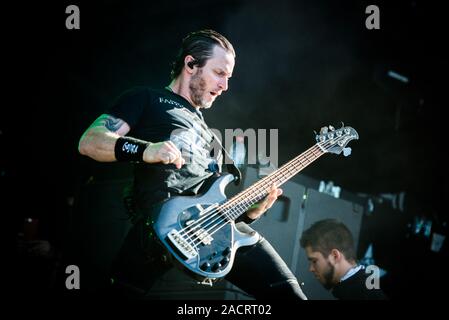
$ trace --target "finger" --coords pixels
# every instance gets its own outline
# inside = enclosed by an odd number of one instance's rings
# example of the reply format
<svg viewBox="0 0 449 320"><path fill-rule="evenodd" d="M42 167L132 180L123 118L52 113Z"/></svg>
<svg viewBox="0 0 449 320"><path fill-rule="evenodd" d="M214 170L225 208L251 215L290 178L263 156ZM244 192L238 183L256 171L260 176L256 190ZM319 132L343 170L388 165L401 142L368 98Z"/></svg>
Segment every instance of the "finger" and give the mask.
<svg viewBox="0 0 449 320"><path fill-rule="evenodd" d="M271 187L270 191L270 195L272 193L277 194L277 190L279 190L276 184L273 184Z"/></svg>
<svg viewBox="0 0 449 320"><path fill-rule="evenodd" d="M181 159L180 155L176 154L177 153L170 152L169 155L169 163L172 163L176 165L177 166L181 164Z"/></svg>
<svg viewBox="0 0 449 320"><path fill-rule="evenodd" d="M185 162L180 153L175 153L172 151L167 151L169 152L165 152L161 157L161 161L165 164L173 163L178 168L176 169L180 169Z"/></svg>
<svg viewBox="0 0 449 320"><path fill-rule="evenodd" d="M165 141L161 149L161 151L166 152L170 152L174 154L178 153L179 151L174 144L170 141Z"/></svg>
<svg viewBox="0 0 449 320"><path fill-rule="evenodd" d="M278 196L280 196L283 192L283 190L281 189L277 189L274 185L274 187L270 192L268 196L264 202L265 207L265 211L266 210L270 209L275 201L276 201Z"/></svg>
<svg viewBox="0 0 449 320"><path fill-rule="evenodd" d="M170 149L170 151L171 151L179 155L180 156L181 156L181 152L175 144L171 141L167 141L167 144Z"/></svg>
<svg viewBox="0 0 449 320"><path fill-rule="evenodd" d="M275 200L275 199L270 193L264 200L260 202L258 210L265 212L268 208L269 209L272 204Z"/></svg>
<svg viewBox="0 0 449 320"><path fill-rule="evenodd" d="M267 210L271 208L273 204L276 200L276 198L267 198L268 201L267 202L264 209Z"/></svg>
<svg viewBox="0 0 449 320"><path fill-rule="evenodd" d="M174 162L176 160L176 156L173 152L167 151L163 152L161 152L159 157L162 163L167 164Z"/></svg>
<svg viewBox="0 0 449 320"><path fill-rule="evenodd" d="M160 155L159 156L160 161L164 164L166 164L170 163L170 157L169 153L164 153Z"/></svg>
<svg viewBox="0 0 449 320"><path fill-rule="evenodd" d="M283 194L283 190L281 189L277 189L277 197L278 197Z"/></svg>
<svg viewBox="0 0 449 320"><path fill-rule="evenodd" d="M269 193L267 197L267 199L271 200L273 199L275 200L279 194L279 190L281 189L277 189L275 186Z"/></svg>
<svg viewBox="0 0 449 320"><path fill-rule="evenodd" d="M166 148L167 151L175 155L175 159L172 159L172 162L177 162L175 161L179 158L182 158L182 154L180 150L170 141L167 141Z"/></svg>
<svg viewBox="0 0 449 320"><path fill-rule="evenodd" d="M179 169L184 165L185 161L181 156L177 158L173 163L176 165L177 169Z"/></svg>
<svg viewBox="0 0 449 320"><path fill-rule="evenodd" d="M165 142L167 143L167 144L173 148L177 148L175 144L170 140L169 140Z"/></svg>
<svg viewBox="0 0 449 320"><path fill-rule="evenodd" d="M173 142L169 140L170 141L166 141L166 149L168 149L170 154L169 164L170 163L174 163L178 170L179 169L185 164L185 160L182 158L182 154L181 152Z"/></svg>

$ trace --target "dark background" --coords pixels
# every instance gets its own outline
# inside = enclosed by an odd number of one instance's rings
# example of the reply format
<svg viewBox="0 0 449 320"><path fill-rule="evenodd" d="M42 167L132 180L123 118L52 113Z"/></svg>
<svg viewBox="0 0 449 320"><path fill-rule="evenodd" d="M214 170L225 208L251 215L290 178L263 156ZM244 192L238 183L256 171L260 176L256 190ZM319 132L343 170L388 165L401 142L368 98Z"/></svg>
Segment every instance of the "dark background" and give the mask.
<svg viewBox="0 0 449 320"><path fill-rule="evenodd" d="M99 164L77 154L77 145L82 132L124 90L137 85L161 87L169 83L170 64L182 39L188 32L203 28L212 28L224 34L233 44L237 54L235 70L227 92L204 114L211 127L219 129L232 128L279 129L279 164L284 163L314 144L314 131L325 125L339 126L342 121L358 130L360 140L350 143L354 153L348 158L326 155L303 172L316 180L332 181L349 193L370 195L377 200L381 194L405 194L405 207L398 215L380 214L372 224L380 238L384 229L396 251L383 254L385 259L396 256L395 263L413 274L429 278L425 285L437 281L443 272L442 257L429 251L427 240L402 241L410 236L410 224L417 215L433 221L434 229L447 234L447 212L443 206L448 193L447 170L444 155L446 133L443 112L446 105L448 63L447 30L444 20L444 9L438 2L410 1L379 2L357 1L170 1L110 1L17 4L5 10L7 66L6 82L10 83L2 109L0 140L2 144L1 173L5 209L16 222L8 231L21 231L23 217L39 217L41 238L49 238L62 253L65 231L70 226L72 211L80 191L90 179L104 180L126 178L130 170L115 164ZM70 4L78 4L81 14L81 30L67 30L65 8ZM367 30L365 7L374 3L380 7L380 30ZM409 82L403 83L386 75L389 69L407 77ZM405 289L394 297L415 296ZM401 259L400 253L413 251Z"/></svg>

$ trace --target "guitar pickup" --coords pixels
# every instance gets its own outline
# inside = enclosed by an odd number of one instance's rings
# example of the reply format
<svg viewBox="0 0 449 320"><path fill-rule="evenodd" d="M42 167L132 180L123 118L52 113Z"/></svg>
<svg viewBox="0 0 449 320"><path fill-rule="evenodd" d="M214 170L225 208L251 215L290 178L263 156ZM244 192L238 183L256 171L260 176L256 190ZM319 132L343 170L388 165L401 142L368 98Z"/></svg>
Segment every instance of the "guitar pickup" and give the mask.
<svg viewBox="0 0 449 320"><path fill-rule="evenodd" d="M199 230L195 232L195 237L201 241L204 245L209 245L212 243L213 239L211 235L205 230L203 229L199 229Z"/></svg>

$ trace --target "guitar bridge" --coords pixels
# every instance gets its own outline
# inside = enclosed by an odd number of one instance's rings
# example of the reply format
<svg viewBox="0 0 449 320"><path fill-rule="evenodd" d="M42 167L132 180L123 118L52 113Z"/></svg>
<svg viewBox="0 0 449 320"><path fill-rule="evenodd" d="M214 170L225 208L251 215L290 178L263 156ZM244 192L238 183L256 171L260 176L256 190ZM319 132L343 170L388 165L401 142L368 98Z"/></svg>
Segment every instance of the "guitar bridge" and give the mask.
<svg viewBox="0 0 449 320"><path fill-rule="evenodd" d="M168 239L177 250L183 257L184 259L188 260L197 256L198 254L194 247L191 245L189 243L183 236L181 236L177 230L173 229L167 235Z"/></svg>

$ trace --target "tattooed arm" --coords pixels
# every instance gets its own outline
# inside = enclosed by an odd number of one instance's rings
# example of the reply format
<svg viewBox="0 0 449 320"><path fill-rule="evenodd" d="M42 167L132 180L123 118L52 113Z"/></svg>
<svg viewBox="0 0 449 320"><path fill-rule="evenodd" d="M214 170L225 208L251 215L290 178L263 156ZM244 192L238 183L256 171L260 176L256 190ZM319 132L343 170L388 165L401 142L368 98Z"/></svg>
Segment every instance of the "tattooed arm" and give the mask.
<svg viewBox="0 0 449 320"><path fill-rule="evenodd" d="M114 150L115 144L118 138L125 135L130 131L130 127L125 121L107 114L101 114L83 134L79 142L79 152L84 155L88 156L98 161L105 162L111 162L117 160L115 159Z"/></svg>
<svg viewBox="0 0 449 320"><path fill-rule="evenodd" d="M115 152L115 145L118 138L125 135L130 131L130 127L125 121L107 114L101 114L83 134L79 142L79 152L96 160L102 162L109 162L116 161ZM149 143L144 152L143 159L145 162L152 163L161 162L165 164L171 163L175 164L178 169L186 162L181 156L181 152L170 140L165 142Z"/></svg>

